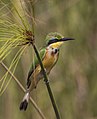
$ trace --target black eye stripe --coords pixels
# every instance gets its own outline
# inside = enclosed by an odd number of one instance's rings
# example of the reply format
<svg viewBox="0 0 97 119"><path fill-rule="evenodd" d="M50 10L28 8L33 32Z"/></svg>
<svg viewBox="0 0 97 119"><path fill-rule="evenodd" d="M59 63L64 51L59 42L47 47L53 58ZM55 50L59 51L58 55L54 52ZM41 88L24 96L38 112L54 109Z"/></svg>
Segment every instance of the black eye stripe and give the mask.
<svg viewBox="0 0 97 119"><path fill-rule="evenodd" d="M49 40L49 41L47 45L49 45L53 43L58 41L58 39L53 39Z"/></svg>

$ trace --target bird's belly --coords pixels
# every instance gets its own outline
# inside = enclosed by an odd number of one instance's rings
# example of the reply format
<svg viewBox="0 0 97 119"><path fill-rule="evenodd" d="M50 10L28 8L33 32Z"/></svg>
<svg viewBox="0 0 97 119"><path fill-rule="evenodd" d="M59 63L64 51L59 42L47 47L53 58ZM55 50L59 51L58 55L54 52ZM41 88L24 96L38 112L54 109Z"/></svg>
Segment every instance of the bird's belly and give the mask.
<svg viewBox="0 0 97 119"><path fill-rule="evenodd" d="M57 60L57 56L49 56L51 57L46 57L43 61L44 68L48 71L48 70L52 70L51 69L54 65Z"/></svg>
<svg viewBox="0 0 97 119"><path fill-rule="evenodd" d="M42 61L44 62L42 62L47 74L49 74L49 73L52 68L54 64L57 60L55 57L49 57L51 58L46 58ZM42 73L40 65L39 64L33 73L33 78L36 78L36 80L39 80L43 78L43 73Z"/></svg>
<svg viewBox="0 0 97 119"><path fill-rule="evenodd" d="M31 78L33 79L31 84L30 89L31 90L36 87L38 82L42 79L44 78L42 77L44 77L42 72L41 69L40 65L38 65L34 71ZM50 71L56 62L58 57L52 57L54 56L47 58L45 58L42 62L47 74L51 73L50 72Z"/></svg>

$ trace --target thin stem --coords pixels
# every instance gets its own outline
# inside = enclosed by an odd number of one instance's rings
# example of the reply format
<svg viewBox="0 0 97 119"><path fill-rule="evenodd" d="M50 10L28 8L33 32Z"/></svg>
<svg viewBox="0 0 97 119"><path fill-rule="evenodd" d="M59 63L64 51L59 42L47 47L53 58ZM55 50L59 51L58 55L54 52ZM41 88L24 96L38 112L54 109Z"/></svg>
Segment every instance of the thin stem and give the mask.
<svg viewBox="0 0 97 119"><path fill-rule="evenodd" d="M0 63L4 68L7 72L8 70L8 72L12 77L18 85L23 92L25 93L27 91L25 89L19 81L13 74L7 67L3 62L0 62ZM44 116L42 112L37 105L34 100L30 97L30 100L32 104L39 114L41 118L42 119L46 119L46 117Z"/></svg>
<svg viewBox="0 0 97 119"><path fill-rule="evenodd" d="M51 102L53 106L54 111L56 116L56 119L60 119L60 117L58 109L56 104L55 101L52 91L50 87L49 83L46 72L43 65L40 57L37 49L34 43L33 42L31 43L33 47L33 48L38 59L39 63L41 67L42 73L43 71L44 80L46 84L47 89L51 100ZM31 3L32 8L31 12L33 13L33 17L35 20L35 8L33 4L32 5L32 1ZM32 28L33 34L34 36L35 34L34 23L32 20L33 25L32 23L33 27L32 25L33 30ZM31 40L33 41L33 39ZM30 0L30 1L31 1L31 0Z"/></svg>
<svg viewBox="0 0 97 119"><path fill-rule="evenodd" d="M54 112L55 110L56 119L60 119L61 118L56 104L53 94L51 88L49 84L48 78L45 70L40 57L37 49L35 45L36 44L32 44L33 47L36 55L39 61L39 63L41 67L42 73L43 71L44 79L45 83L50 97L51 101L51 102L53 106Z"/></svg>

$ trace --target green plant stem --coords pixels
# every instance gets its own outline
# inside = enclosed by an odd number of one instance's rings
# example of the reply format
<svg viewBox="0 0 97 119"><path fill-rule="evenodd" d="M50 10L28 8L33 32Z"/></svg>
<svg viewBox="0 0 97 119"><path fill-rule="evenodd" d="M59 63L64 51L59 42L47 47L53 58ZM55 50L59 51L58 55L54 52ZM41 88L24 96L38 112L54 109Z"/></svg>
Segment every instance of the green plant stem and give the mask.
<svg viewBox="0 0 97 119"><path fill-rule="evenodd" d="M60 116L56 103L52 92L51 88L49 84L48 78L45 70L40 57L37 49L35 45L36 44L32 44L33 47L36 55L39 61L41 68L42 71L44 76L44 81L46 85L48 91L51 101L54 111L55 111L56 119L61 119Z"/></svg>
<svg viewBox="0 0 97 119"><path fill-rule="evenodd" d="M25 89L19 81L13 74L7 67L4 63L0 61L0 63L4 68L7 72L8 70L8 72L13 78L16 82L22 91L25 93L27 91ZM42 112L37 105L34 100L30 97L30 100L32 104L37 111L41 118L42 119L46 119L46 117L44 116Z"/></svg>
<svg viewBox="0 0 97 119"><path fill-rule="evenodd" d="M31 44L32 44L34 50L37 57L39 61L39 63L41 67L41 69L43 73L45 83L50 97L53 108L56 116L56 119L60 119L60 117L58 109L56 104L55 101L52 91L50 87L47 75L43 65L40 57L37 49L35 45L36 44L32 42ZM35 20L35 8L33 4L32 3L31 1L32 9L33 17ZM33 34L34 35L35 34L34 25L34 21L31 23L33 23L32 26L33 30L32 28ZM32 40L33 42L33 39Z"/></svg>

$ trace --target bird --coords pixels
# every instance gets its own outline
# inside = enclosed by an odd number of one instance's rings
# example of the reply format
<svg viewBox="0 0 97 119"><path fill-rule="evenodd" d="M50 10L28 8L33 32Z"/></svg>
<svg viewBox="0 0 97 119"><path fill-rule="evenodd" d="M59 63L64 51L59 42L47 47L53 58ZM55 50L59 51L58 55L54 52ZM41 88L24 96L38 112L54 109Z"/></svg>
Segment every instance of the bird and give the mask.
<svg viewBox="0 0 97 119"><path fill-rule="evenodd" d="M49 74L51 70L55 65L57 62L59 57L59 53L60 47L64 42L65 41L74 40L74 38L65 38L64 36L57 32L53 32L49 33L46 37L46 43L45 47L40 50L39 53L41 60L47 75ZM26 86L26 92L21 103L20 104L20 110L22 110L26 111L26 109L27 109L30 97L30 94L32 90L36 88L39 81L44 78L44 76L42 72L41 67L37 58L38 57L35 57L30 69L28 73L27 81Z"/></svg>

